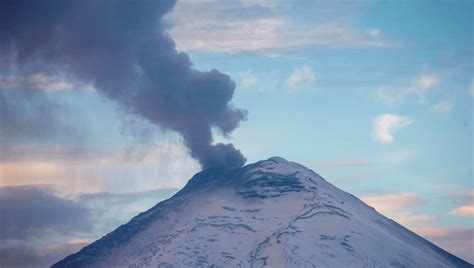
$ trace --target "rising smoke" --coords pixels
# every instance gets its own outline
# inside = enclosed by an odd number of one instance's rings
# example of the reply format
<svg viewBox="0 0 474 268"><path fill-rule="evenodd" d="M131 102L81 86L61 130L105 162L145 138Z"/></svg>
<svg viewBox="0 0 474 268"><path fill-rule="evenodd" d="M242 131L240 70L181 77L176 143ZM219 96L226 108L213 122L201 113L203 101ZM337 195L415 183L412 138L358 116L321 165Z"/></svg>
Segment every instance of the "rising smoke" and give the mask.
<svg viewBox="0 0 474 268"><path fill-rule="evenodd" d="M43 1L5 0L0 5L0 57L14 59L15 65L30 70L36 69L65 72L86 83L92 83L101 94L118 102L124 109L141 116L153 123L180 133L193 158L197 159L203 168L218 167L232 168L242 166L246 160L242 153L231 144L213 144L212 127L221 130L224 135L231 133L246 116L246 111L232 106L231 102L236 85L229 76L216 70L205 72L194 69L188 55L176 50L175 44L168 34L166 25L162 21L162 17L173 8L175 3L171 0L141 1L90 1L86 0L68 1L57 0Z"/></svg>

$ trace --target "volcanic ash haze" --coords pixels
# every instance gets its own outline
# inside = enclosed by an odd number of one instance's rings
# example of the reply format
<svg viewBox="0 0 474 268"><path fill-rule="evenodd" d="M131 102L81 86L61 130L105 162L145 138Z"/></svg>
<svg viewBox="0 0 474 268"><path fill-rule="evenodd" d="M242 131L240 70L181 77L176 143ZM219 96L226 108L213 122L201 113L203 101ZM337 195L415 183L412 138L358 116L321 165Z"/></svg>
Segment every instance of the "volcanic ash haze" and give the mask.
<svg viewBox="0 0 474 268"><path fill-rule="evenodd" d="M193 69L188 55L176 50L175 44L166 31L166 27L161 18L174 7L175 0L149 1L62 1L58 0L46 1L8 0L3 2L0 11L0 58L5 59L6 66L0 66L18 74L45 73L65 73L85 83L92 84L103 95L116 101L126 110L140 116L153 123L180 133L193 158L198 160L203 169L214 167L241 167L247 159L231 144L214 144L211 130L212 126L227 136L238 126L239 122L246 119L247 112L232 106L231 102L235 88L235 84L230 77L216 70L203 72ZM14 121L15 111L22 109L8 99L8 95L2 91L0 95L0 103L4 104L0 112L1 119ZM22 89L23 97L28 98L32 95L30 89Z"/></svg>

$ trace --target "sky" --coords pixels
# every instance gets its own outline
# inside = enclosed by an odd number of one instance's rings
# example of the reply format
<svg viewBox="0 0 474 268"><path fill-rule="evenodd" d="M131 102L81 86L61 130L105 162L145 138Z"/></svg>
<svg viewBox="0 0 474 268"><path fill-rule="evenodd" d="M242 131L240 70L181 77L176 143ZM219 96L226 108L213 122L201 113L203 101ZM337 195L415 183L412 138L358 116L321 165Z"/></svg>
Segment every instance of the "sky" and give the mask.
<svg viewBox="0 0 474 268"><path fill-rule="evenodd" d="M130 29L98 11L91 18L98 28L115 30L109 37L118 48L109 54L94 49L93 57L84 52L105 40L84 34L89 42L66 35L64 48L49 51L48 29L35 28L35 17L29 13L11 25L26 33L43 33L44 51L65 57L28 57L28 49L14 53L5 33L0 30L0 189L0 231L0 259L11 265L48 265L81 248L176 192L202 167L214 164L216 159L228 159L223 165L233 165L241 160L239 149L249 164L276 155L307 166L336 186L356 196L382 213L465 260L474 262L473 108L474 98L474 4L470 1L238 1L186 0L157 6L156 13L162 16L159 22L135 20L155 13L154 9L136 9L126 22L135 23ZM168 106L151 89L157 84L164 83L177 92L167 110L157 109L152 101ZM142 69L114 67L135 65L127 49L135 45L144 53L138 62ZM148 47L137 41L156 32L166 35ZM189 81L201 95L192 96L180 80ZM80 24L51 19L50 24L62 22L64 27L84 27ZM175 53L168 40L173 40L179 53ZM204 141L205 147L197 146L195 140ZM166 64L156 66L154 57ZM110 60L111 56L120 56L121 61ZM183 73L162 73L161 69ZM12 44L21 44L19 35ZM233 157L213 157L227 153ZM28 48L34 51L41 43Z"/></svg>

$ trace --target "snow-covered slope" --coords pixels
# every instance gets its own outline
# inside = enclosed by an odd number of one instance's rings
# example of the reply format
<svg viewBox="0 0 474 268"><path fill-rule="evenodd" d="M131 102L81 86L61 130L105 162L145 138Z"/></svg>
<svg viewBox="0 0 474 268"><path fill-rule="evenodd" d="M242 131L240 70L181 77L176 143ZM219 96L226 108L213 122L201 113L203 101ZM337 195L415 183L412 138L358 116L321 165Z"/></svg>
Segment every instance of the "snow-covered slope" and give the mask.
<svg viewBox="0 0 474 268"><path fill-rule="evenodd" d="M195 175L181 191L171 198L140 214L124 225L97 241L52 266L55 267L256 267L266 266L273 267L473 267L470 264L448 253L379 213L355 197L333 186L311 170L278 157L274 157L236 170L205 170Z"/></svg>

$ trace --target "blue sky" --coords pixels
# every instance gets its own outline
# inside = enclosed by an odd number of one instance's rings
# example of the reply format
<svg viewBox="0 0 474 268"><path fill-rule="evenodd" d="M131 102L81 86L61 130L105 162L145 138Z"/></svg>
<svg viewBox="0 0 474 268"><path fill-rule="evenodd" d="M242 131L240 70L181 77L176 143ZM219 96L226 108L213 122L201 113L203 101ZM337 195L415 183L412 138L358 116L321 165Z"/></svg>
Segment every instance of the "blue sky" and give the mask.
<svg viewBox="0 0 474 268"><path fill-rule="evenodd" d="M231 142L244 153L250 163L276 155L309 167L337 186L357 196L390 217L472 263L474 242L473 112L474 90L473 14L474 4L470 1L367 1L354 2L332 1L243 1L227 2L211 1L180 1L165 18L178 49L187 53L198 70L218 70L229 75L237 85L232 103L249 111L248 118L226 138L215 129L215 141ZM56 234L45 240L55 250L70 251L102 235L121 222L159 201L150 197L150 191L165 189L159 196L163 198L182 186L200 167L189 155L179 135L126 112L114 102L104 97L91 85L58 73L11 78L11 69L0 73L0 86L8 91L24 84L37 86L47 101L61 104L61 111L54 115L64 128L52 135L41 135L42 130L18 139L2 139L3 156L1 160L0 187L34 185L70 203L87 199L92 212L94 233ZM121 215L96 216L105 207Z"/></svg>

